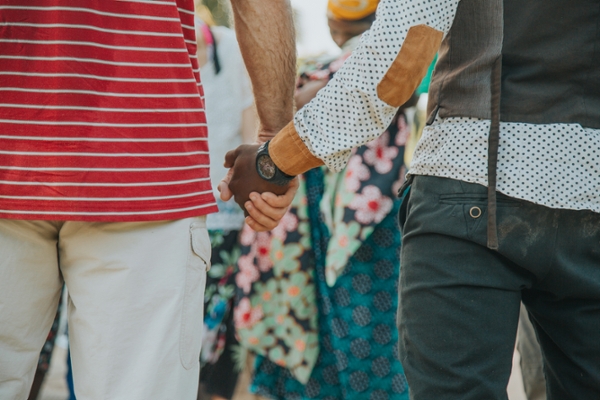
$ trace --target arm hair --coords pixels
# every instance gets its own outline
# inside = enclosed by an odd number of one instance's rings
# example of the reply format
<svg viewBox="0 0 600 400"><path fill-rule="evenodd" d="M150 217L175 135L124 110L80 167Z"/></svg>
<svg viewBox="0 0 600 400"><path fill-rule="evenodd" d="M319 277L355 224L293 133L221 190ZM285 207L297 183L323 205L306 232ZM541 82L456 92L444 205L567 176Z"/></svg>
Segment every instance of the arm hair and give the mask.
<svg viewBox="0 0 600 400"><path fill-rule="evenodd" d="M293 119L296 64L295 33L291 6L289 0L231 0L236 33L242 54L252 83L254 96L260 124L259 129L259 141L267 141Z"/></svg>

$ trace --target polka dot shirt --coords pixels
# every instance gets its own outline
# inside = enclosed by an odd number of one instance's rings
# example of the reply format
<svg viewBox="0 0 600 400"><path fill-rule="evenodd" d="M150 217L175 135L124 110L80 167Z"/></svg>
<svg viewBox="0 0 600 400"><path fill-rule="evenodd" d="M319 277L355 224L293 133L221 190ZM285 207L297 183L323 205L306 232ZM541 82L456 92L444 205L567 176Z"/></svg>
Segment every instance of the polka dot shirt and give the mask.
<svg viewBox="0 0 600 400"><path fill-rule="evenodd" d="M350 149L359 146L376 138L386 129L395 114L397 109L388 105L377 97L377 86L395 59L410 27L424 24L446 34L450 29L459 0L382 0L378 6L377 17L370 30L364 33L357 48L325 88L320 91L316 97L296 114L294 121L295 128L306 146L332 170L338 171L344 167L350 155Z"/></svg>
<svg viewBox="0 0 600 400"><path fill-rule="evenodd" d="M312 101L296 114L294 121L295 128L308 149L334 171L338 171L344 167L350 155L350 150L372 140L381 134L389 124L397 110L378 99L376 88L397 55L410 27L425 24L446 34L451 27L459 0L382 0L377 10L377 19L370 30L363 35L359 46L328 85ZM600 211L600 130L586 129L577 124L555 124L539 125L520 123L501 123L497 189L506 195L553 208ZM410 173L416 175L427 175L445 177L487 186L487 156L489 121L471 118L438 118L432 126L426 127L414 155Z"/></svg>
<svg viewBox="0 0 600 400"><path fill-rule="evenodd" d="M600 211L600 130L583 128L580 124L547 124L543 125L501 122L500 127L500 140L498 158L498 171L497 190L509 196L553 208L563 209ZM487 155L490 121L473 118L438 118L432 125L425 128L421 139L416 148L409 174L446 177L487 186Z"/></svg>

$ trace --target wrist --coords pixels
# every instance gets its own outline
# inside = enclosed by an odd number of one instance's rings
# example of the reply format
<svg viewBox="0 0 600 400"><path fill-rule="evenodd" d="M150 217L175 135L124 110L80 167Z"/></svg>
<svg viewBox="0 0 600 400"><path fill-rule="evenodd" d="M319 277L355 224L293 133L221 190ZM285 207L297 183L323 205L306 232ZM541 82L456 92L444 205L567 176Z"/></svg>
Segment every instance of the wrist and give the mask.
<svg viewBox="0 0 600 400"><path fill-rule="evenodd" d="M274 138L278 131L264 130L266 129L262 128L258 130L257 141L260 143L264 143Z"/></svg>

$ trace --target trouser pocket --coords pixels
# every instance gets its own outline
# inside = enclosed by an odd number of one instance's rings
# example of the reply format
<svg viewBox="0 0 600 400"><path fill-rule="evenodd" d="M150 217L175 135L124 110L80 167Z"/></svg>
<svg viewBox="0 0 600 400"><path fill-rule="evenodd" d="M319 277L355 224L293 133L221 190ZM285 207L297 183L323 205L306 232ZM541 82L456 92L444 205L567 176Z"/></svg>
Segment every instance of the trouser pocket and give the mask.
<svg viewBox="0 0 600 400"><path fill-rule="evenodd" d="M208 231L203 223L193 222L190 227L190 246L186 269L185 291L183 301L180 344L180 356L182 364L186 369L191 369L198 365L201 347L201 339L203 322L204 293L206 281L206 273L210 266L210 261L211 249Z"/></svg>
<svg viewBox="0 0 600 400"><path fill-rule="evenodd" d="M409 175L398 191L398 195L401 199L401 206L400 206L398 219L400 232L402 233L405 221L407 216L408 210L408 204L410 196L411 187L414 177L415 176Z"/></svg>
<svg viewBox="0 0 600 400"><path fill-rule="evenodd" d="M401 203L399 210L399 214L398 218L399 222L399 228L401 232L402 233L404 225L405 224L408 212L408 204L410 197L410 191L411 193L410 187L407 188L409 189L405 191Z"/></svg>

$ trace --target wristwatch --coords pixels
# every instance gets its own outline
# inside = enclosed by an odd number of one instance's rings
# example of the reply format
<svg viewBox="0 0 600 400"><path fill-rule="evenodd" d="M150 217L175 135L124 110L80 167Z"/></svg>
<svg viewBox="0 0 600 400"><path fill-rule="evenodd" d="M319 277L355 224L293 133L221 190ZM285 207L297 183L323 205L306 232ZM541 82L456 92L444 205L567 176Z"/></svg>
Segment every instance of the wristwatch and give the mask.
<svg viewBox="0 0 600 400"><path fill-rule="evenodd" d="M282 186L286 186L295 177L286 174L280 170L270 157L268 150L269 140L259 147L256 159L256 169L261 178L274 184Z"/></svg>

